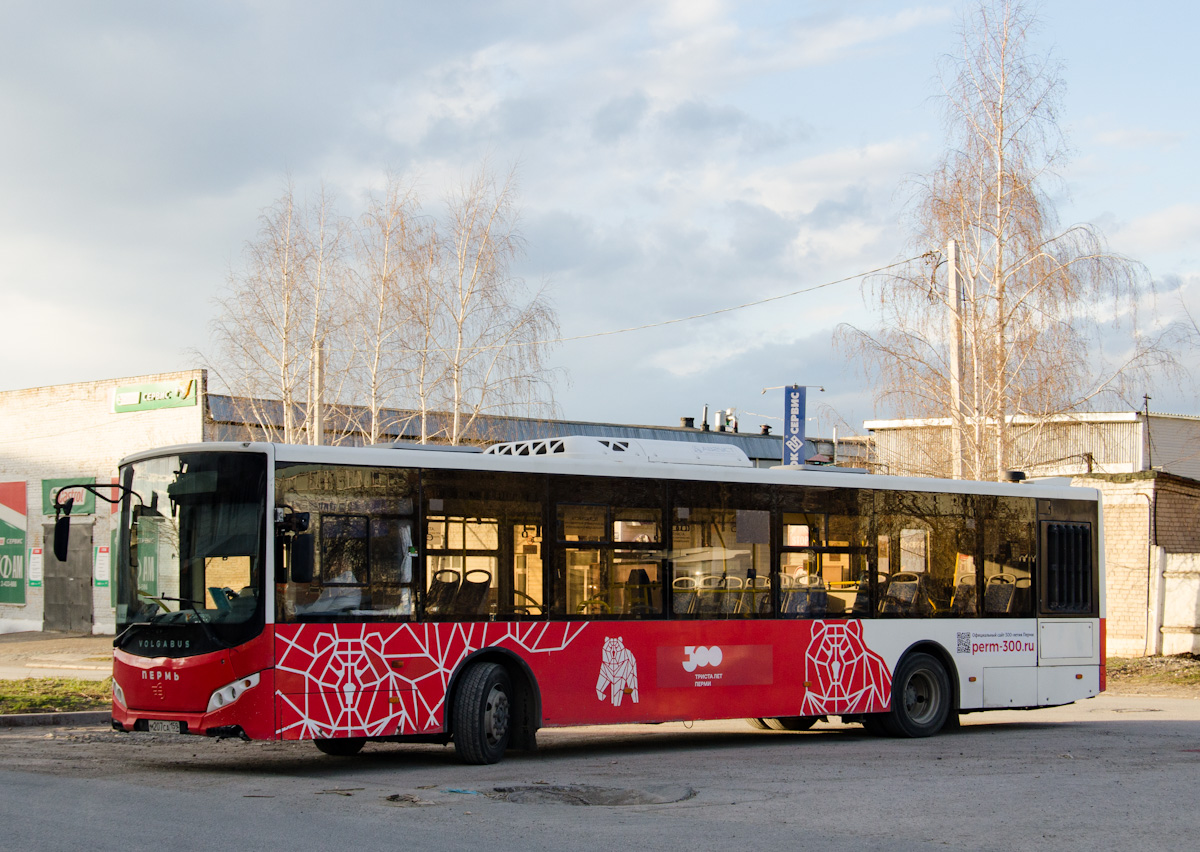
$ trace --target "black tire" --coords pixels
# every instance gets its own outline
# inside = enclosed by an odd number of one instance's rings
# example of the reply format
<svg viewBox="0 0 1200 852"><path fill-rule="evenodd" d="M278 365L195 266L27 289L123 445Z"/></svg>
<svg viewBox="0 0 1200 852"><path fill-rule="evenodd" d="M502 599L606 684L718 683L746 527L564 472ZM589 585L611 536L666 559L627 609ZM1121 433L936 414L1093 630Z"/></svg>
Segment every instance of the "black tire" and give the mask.
<svg viewBox="0 0 1200 852"><path fill-rule="evenodd" d="M886 721L888 714L865 714L860 720L865 730L869 735L876 736L888 736L890 733L886 725Z"/></svg>
<svg viewBox="0 0 1200 852"><path fill-rule="evenodd" d="M895 671L892 684L891 712L884 717L883 724L892 736L914 738L930 736L940 731L945 725L951 711L952 695L949 678L943 664L930 654L917 652L905 657Z"/></svg>
<svg viewBox="0 0 1200 852"><path fill-rule="evenodd" d="M457 753L464 762L471 764L492 764L500 760L507 748L511 733L512 685L507 671L500 664L484 662L472 665L463 675L454 700L453 737Z"/></svg>
<svg viewBox="0 0 1200 852"><path fill-rule="evenodd" d="M365 745L366 739L360 737L356 738L318 739L313 741L319 751L327 755L339 757L350 757L359 753Z"/></svg>
<svg viewBox="0 0 1200 852"><path fill-rule="evenodd" d="M815 723L823 718L819 716L789 716L785 717L753 718L747 719L749 725L762 730L803 731L810 729Z"/></svg>
<svg viewBox="0 0 1200 852"><path fill-rule="evenodd" d="M765 720L766 724L772 729L785 731L804 731L809 729L822 717L816 716L787 716L785 717L779 717L769 718Z"/></svg>

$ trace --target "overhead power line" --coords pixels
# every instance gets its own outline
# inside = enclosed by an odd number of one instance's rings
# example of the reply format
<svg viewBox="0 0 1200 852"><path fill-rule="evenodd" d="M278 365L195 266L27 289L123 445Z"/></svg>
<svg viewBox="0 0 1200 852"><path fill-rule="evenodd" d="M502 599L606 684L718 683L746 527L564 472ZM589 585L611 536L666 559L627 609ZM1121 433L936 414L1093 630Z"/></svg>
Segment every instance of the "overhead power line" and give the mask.
<svg viewBox="0 0 1200 852"><path fill-rule="evenodd" d="M717 309L712 311L625 328L511 345L541 345L574 341L622 334L681 323L746 309L808 293L875 274L922 259L926 255L920 255L846 277L782 294L742 304Z"/></svg>
<svg viewBox="0 0 1200 852"><path fill-rule="evenodd" d="M570 342L623 334L687 322L733 312L805 294L879 273L929 257L929 252L838 279L807 287L786 293L736 305L716 309L711 311L624 328L533 341L513 342L485 346L471 347L476 350L489 350L513 347L536 346ZM445 347L435 347L424 351L433 352L445 352Z"/></svg>

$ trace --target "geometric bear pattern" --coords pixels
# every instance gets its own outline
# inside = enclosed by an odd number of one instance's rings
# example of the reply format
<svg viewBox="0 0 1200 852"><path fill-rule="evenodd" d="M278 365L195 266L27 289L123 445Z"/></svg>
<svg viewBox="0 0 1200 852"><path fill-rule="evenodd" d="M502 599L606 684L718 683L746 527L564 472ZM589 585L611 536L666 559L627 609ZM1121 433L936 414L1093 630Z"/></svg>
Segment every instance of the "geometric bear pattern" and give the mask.
<svg viewBox="0 0 1200 852"><path fill-rule="evenodd" d="M588 625L584 624L554 623L460 623L386 626L355 624L276 626L276 694L280 711L276 733L284 739L330 738L336 736L384 736L442 730L444 697L451 675L464 657L482 647L497 646L521 649L530 654L548 654L565 649Z"/></svg>
<svg viewBox="0 0 1200 852"><path fill-rule="evenodd" d="M813 621L812 634L805 657L805 681L807 690L800 715L852 714L886 708L890 700L891 676L881 657L867 648L862 636L862 623L856 619L837 623Z"/></svg>

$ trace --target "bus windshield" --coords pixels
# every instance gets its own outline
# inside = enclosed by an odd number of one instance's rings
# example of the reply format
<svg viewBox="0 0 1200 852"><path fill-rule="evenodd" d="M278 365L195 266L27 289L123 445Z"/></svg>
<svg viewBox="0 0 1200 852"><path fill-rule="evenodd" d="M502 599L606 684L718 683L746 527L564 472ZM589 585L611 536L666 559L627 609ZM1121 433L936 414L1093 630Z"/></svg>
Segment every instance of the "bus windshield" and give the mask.
<svg viewBox="0 0 1200 852"><path fill-rule="evenodd" d="M243 642L260 632L263 625L266 456L256 453L205 453L162 456L129 464L120 471L123 494L115 570L118 647L144 656L189 656L213 651Z"/></svg>

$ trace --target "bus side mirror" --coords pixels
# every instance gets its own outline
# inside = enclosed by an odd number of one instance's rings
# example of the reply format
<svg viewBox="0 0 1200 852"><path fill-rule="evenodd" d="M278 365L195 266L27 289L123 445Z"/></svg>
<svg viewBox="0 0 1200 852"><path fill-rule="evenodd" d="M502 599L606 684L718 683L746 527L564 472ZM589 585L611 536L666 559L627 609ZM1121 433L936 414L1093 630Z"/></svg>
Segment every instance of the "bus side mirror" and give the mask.
<svg viewBox="0 0 1200 852"><path fill-rule="evenodd" d="M70 521L69 516L63 516L57 519L55 523L53 549L55 557L59 562L66 562L68 557L69 545Z"/></svg>
<svg viewBox="0 0 1200 852"><path fill-rule="evenodd" d="M314 536L310 534L301 534L292 538L289 549L289 570L291 582L304 584L312 582L314 571Z"/></svg>
<svg viewBox="0 0 1200 852"><path fill-rule="evenodd" d="M74 502L73 498L68 498L61 507L62 513L56 518L54 532L53 551L56 559L60 562L67 562L69 549L70 515ZM56 503L56 510L60 507Z"/></svg>

